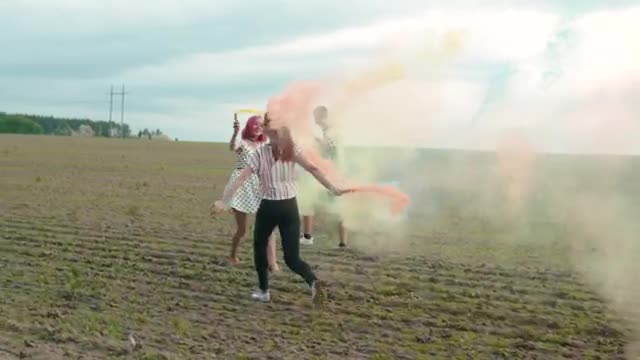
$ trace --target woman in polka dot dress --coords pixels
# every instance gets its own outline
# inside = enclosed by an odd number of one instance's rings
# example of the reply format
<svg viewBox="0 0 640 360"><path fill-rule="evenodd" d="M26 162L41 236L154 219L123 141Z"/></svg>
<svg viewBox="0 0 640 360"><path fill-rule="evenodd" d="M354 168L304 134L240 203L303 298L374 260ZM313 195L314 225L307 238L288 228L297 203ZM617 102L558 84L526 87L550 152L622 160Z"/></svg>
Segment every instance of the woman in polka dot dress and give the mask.
<svg viewBox="0 0 640 360"><path fill-rule="evenodd" d="M237 226L237 229L232 238L232 245L230 257L230 261L232 265L236 265L240 262L237 253L240 244L246 232L247 222L247 214L255 214L259 207L261 200L259 179L255 174L244 182L231 201L230 206L234 214ZM236 152L237 156L236 168L231 175L227 187L234 181L245 167L248 166L248 157L257 150L260 146L264 145L267 139L263 132L263 120L261 116L256 115L250 117L242 131L240 141L236 141L239 130L239 124L236 113L234 116L234 132L230 142L230 150ZM268 249L268 260L270 271L278 271L278 267L275 252L275 242L272 234L270 237Z"/></svg>

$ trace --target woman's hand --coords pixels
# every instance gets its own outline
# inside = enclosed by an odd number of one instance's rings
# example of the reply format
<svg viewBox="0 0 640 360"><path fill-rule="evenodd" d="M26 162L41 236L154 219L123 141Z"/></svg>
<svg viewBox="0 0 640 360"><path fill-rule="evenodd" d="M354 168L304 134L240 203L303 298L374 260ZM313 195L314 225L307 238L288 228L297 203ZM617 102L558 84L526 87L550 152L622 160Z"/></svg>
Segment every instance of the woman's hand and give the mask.
<svg viewBox="0 0 640 360"><path fill-rule="evenodd" d="M350 193L356 191L352 188L346 188L338 187L334 187L332 190L333 195L336 196L340 196L346 193Z"/></svg>
<svg viewBox="0 0 640 360"><path fill-rule="evenodd" d="M227 209L226 204L220 200L217 200L211 205L210 210L210 216L214 216L222 213L226 211Z"/></svg>
<svg viewBox="0 0 640 360"><path fill-rule="evenodd" d="M237 113L234 113L234 124L233 126L234 130L233 134L229 143L229 147L230 151L238 151L239 149L238 147L237 149L236 139L239 132L240 126L240 125L237 118Z"/></svg>

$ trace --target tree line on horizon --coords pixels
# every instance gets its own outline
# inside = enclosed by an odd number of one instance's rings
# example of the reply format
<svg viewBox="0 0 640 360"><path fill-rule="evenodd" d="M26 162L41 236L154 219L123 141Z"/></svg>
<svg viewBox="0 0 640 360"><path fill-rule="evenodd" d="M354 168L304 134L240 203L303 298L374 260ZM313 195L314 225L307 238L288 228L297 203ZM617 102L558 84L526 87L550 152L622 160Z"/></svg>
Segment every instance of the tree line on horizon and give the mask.
<svg viewBox="0 0 640 360"><path fill-rule="evenodd" d="M125 123L121 126L118 122L98 121L87 119L63 118L59 117L27 114L10 114L0 111L0 133L45 135L70 136L74 135L104 137L123 137L128 138L132 137L130 126ZM154 130L149 130L145 128L137 133L138 138L144 137L150 139L155 136L160 136L165 135L158 129Z"/></svg>

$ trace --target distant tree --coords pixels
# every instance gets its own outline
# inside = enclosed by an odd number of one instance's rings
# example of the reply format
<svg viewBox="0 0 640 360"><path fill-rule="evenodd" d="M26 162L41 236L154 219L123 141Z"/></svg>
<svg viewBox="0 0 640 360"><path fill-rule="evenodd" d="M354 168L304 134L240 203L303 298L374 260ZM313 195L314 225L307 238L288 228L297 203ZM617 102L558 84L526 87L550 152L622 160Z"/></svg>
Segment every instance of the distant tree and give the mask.
<svg viewBox="0 0 640 360"><path fill-rule="evenodd" d="M17 115L8 115L4 114L0 114L0 133L28 134L41 134L44 132L43 128L39 124L32 120L23 116Z"/></svg>
<svg viewBox="0 0 640 360"><path fill-rule="evenodd" d="M70 126L67 121L61 121L53 132L54 135L63 136L68 136L72 134L73 130Z"/></svg>
<svg viewBox="0 0 640 360"><path fill-rule="evenodd" d="M127 138L131 136L131 130L129 125L125 123L122 130L124 137Z"/></svg>
<svg viewBox="0 0 640 360"><path fill-rule="evenodd" d="M84 124L79 126L78 130L74 131L74 135L88 137L93 137L95 134L93 128L89 125Z"/></svg>
<svg viewBox="0 0 640 360"><path fill-rule="evenodd" d="M110 126L109 122L105 121L96 121L98 122L94 122L97 124L98 128L96 131L96 136L107 137L111 136L109 132Z"/></svg>
<svg viewBox="0 0 640 360"><path fill-rule="evenodd" d="M59 122L55 119L51 117L39 116L29 116L32 120L38 122L36 123L40 124L43 129L45 134L53 134Z"/></svg>
<svg viewBox="0 0 640 360"><path fill-rule="evenodd" d="M121 124L117 122L99 121L94 121L90 119L68 118L57 118L50 115L8 114L4 112L0 112L0 120L3 120L4 131L8 133L9 129L20 129L20 131L33 131L37 133L51 134L65 136L76 134L79 132L86 134L90 133L87 126L91 128L94 136L109 137L132 137L132 130L128 124ZM138 133L140 138L145 135L149 140L154 136L163 135L159 128L152 132L145 128L144 131ZM30 122L18 121L14 119L6 123L7 119L14 116L30 120ZM33 123L39 126L34 128ZM18 127L18 123L23 124ZM28 126L24 129L22 126ZM24 125L28 123L32 125ZM32 127L31 130L26 129Z"/></svg>

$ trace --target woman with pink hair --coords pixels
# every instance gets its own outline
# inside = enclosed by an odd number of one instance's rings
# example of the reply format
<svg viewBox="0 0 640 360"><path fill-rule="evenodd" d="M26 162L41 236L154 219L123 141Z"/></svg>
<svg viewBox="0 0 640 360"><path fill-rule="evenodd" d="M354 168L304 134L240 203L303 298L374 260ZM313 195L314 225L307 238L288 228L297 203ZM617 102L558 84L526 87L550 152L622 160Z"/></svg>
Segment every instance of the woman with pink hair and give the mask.
<svg viewBox="0 0 640 360"><path fill-rule="evenodd" d="M255 174L246 180L234 195L229 205L234 214L237 228L232 238L232 246L230 256L230 261L233 266L239 264L238 249L243 238L246 232L247 222L247 214L255 214L259 207L261 200L259 179ZM241 137L240 141L236 141L239 130L239 123L237 118L237 114L234 114L234 132L229 145L231 151L234 151L237 155L236 169L232 173L225 190L229 187L240 174L244 168L248 166L248 158L260 147L265 144L267 139L263 132L263 120L261 116L257 115L251 116L247 121L241 133ZM269 270L273 271L279 271L275 253L275 242L272 235L269 240L268 253Z"/></svg>

